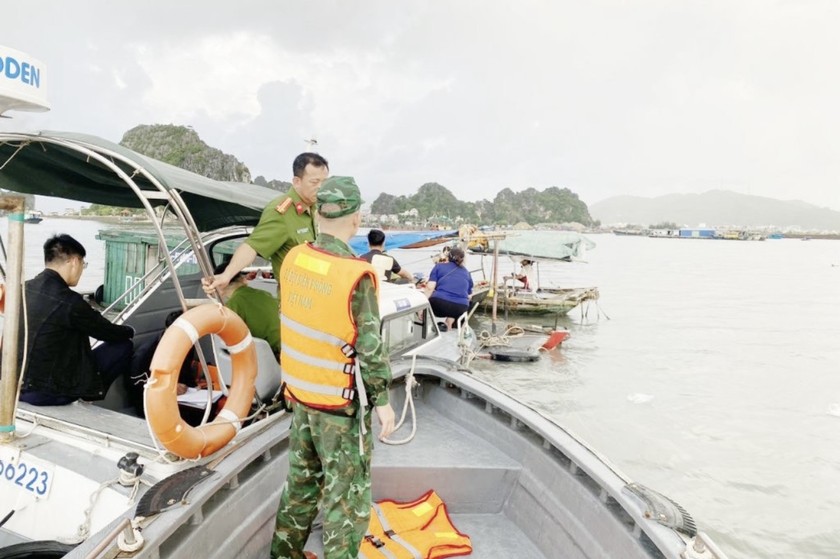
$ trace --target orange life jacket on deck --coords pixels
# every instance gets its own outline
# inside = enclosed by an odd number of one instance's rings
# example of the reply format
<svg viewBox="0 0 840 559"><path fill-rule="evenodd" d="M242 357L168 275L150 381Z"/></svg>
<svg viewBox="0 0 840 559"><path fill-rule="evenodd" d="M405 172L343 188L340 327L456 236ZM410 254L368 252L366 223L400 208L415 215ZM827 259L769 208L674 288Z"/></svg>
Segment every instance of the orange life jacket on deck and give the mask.
<svg viewBox="0 0 840 559"><path fill-rule="evenodd" d="M363 540L358 555L359 559L439 559L470 554L472 550L470 537L457 531L452 523L445 505L434 491L430 491L415 501L403 503L387 500L376 502L373 507L368 533Z"/></svg>
<svg viewBox="0 0 840 559"><path fill-rule="evenodd" d="M343 408L353 401L356 394L358 372L354 347L359 331L352 315L351 302L353 291L363 277L369 276L378 292L378 281L373 267L365 261L350 257L337 256L306 244L292 248L284 259L280 273L281 291L281 366L286 398L300 402L314 408L328 410Z"/></svg>

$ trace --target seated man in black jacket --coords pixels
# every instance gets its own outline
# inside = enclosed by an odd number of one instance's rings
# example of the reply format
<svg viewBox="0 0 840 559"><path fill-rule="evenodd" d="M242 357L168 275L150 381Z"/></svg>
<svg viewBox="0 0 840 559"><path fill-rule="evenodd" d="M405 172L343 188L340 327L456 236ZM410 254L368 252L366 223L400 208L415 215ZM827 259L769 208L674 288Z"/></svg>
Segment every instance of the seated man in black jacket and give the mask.
<svg viewBox="0 0 840 559"><path fill-rule="evenodd" d="M65 405L78 399L93 400L103 399L113 381L121 375L129 373L134 331L130 326L113 324L96 311L76 292L70 289L77 285L86 265L84 247L70 235L62 234L48 239L44 245L45 270L25 283L25 305L27 324L24 379L20 400L35 405ZM89 337L105 341L94 350L89 343Z"/></svg>

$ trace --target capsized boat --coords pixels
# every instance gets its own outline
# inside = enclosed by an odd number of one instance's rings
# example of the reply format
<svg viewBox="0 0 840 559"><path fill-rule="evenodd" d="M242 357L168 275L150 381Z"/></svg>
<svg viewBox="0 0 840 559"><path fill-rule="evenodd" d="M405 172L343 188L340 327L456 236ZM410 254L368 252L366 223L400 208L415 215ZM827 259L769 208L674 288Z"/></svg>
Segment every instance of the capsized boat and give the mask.
<svg viewBox="0 0 840 559"><path fill-rule="evenodd" d="M391 391L396 410L408 410L409 435L390 446L377 442L372 467L374 499L411 500L433 488L444 499L455 527L472 539L472 556L480 559L580 557L724 559L725 555L678 504L653 490L632 481L579 438L551 419L472 376L461 359L471 337L466 325L441 333L425 296L411 285L383 285L380 295L383 340L390 354L395 379ZM38 549L41 557L136 557L266 558L280 489L286 474L290 417L269 391L256 395L250 413L232 440L216 453L185 460L164 446L148 422L132 412L117 382L103 402L39 408L15 402L11 411L0 403L0 461L0 557L21 557ZM175 169L95 137L77 135L0 133L0 186L23 192L57 195L85 201L117 200L120 205L146 208L152 220L157 218L152 206L167 205L186 232L186 243L161 254L161 262L128 290L136 295L113 320L134 326L138 338L158 335L170 310L203 305L199 279L246 237L273 192L248 185L221 184ZM3 395L15 393L15 343L3 346ZM220 363L224 353L210 339L197 343L204 361ZM19 302L19 271L10 270L6 302ZM256 384L279 383L273 364L258 368ZM319 530L314 531L307 548L319 551ZM12 311L6 317L6 341L14 330ZM167 245L158 221L153 221L163 247ZM260 279L264 288L273 288L273 280Z"/></svg>

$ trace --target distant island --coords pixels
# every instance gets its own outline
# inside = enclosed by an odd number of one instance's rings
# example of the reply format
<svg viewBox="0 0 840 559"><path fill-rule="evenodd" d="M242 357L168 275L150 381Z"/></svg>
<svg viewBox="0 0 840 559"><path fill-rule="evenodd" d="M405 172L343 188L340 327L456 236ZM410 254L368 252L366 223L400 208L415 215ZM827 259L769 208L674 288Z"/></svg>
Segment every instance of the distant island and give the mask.
<svg viewBox="0 0 840 559"><path fill-rule="evenodd" d="M550 186L541 190L532 187L518 192L503 187L493 198L470 202L458 200L448 188L436 182L426 182L412 195L380 194L372 203L366 217L366 224L387 227L438 227L453 228L462 223L505 226L520 224L543 227L588 229L653 228L654 224L672 223L679 227L729 227L838 233L840 229L840 212L797 201L785 201L721 190L713 190L700 194L672 194L651 198L628 195L610 198L588 206L576 192L564 187ZM172 125L139 125L126 132L119 144L139 153L219 181L250 182L285 193L291 186L290 182L259 176L253 179L248 167L234 156L207 145L191 127ZM113 216L128 219L143 211L93 205L81 211L88 216ZM493 192L498 186L490 184L485 191Z"/></svg>
<svg viewBox="0 0 840 559"><path fill-rule="evenodd" d="M723 190L712 190L699 194L670 194L652 198L625 195L613 197L590 205L590 213L603 224L618 227L633 225L653 228L652 224L669 223L692 227L702 225L710 227L744 227L748 228L836 232L840 231L840 212L795 200L784 201L766 197L749 195Z"/></svg>

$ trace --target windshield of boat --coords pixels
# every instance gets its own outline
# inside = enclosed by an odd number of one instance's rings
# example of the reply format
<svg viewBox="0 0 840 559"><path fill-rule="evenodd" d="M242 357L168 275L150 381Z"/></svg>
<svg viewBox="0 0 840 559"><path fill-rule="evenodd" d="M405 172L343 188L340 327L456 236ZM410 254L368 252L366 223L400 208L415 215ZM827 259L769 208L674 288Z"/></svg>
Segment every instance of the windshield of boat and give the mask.
<svg viewBox="0 0 840 559"><path fill-rule="evenodd" d="M406 312L387 316L382 319L381 332L383 343L391 357L396 357L425 343L438 336L438 331L434 328L431 314L428 309L416 309Z"/></svg>
<svg viewBox="0 0 840 559"><path fill-rule="evenodd" d="M229 262L237 248L247 239L247 236L243 235L237 237L227 238L209 245L208 250L212 264L214 269L221 264ZM257 276L266 279L273 279L271 264L259 255L257 255L253 263L246 268L246 271L258 272Z"/></svg>

